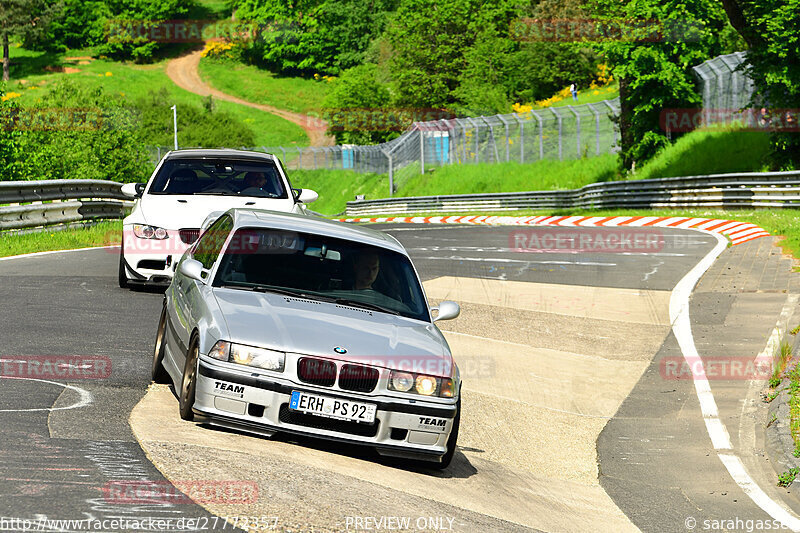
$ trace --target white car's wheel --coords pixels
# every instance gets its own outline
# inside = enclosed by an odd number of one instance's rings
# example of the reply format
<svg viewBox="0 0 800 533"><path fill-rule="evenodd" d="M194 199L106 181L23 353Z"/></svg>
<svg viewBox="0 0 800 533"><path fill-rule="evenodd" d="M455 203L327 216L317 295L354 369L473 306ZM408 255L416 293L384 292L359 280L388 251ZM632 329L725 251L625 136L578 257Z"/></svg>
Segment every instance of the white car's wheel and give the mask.
<svg viewBox="0 0 800 533"><path fill-rule="evenodd" d="M128 288L128 279L124 262L124 253L122 247L120 250L119 260L118 279L118 283L120 288Z"/></svg>

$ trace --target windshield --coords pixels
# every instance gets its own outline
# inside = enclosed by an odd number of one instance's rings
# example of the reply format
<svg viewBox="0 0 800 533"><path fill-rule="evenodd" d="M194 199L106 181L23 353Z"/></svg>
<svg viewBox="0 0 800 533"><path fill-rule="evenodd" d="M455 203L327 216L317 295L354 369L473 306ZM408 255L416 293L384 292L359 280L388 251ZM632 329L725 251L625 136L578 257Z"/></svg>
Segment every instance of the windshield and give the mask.
<svg viewBox="0 0 800 533"><path fill-rule="evenodd" d="M150 189L148 194L209 195L238 196L246 196L268 198L288 198L288 194L276 164L272 161L243 161L221 158L217 159L171 159L164 162Z"/></svg>
<svg viewBox="0 0 800 533"><path fill-rule="evenodd" d="M214 285L247 290L259 290L295 294L302 297L339 303L426 321L431 321L417 276L408 257L400 253L351 241L299 232L261 228L243 228L236 232L223 255Z"/></svg>

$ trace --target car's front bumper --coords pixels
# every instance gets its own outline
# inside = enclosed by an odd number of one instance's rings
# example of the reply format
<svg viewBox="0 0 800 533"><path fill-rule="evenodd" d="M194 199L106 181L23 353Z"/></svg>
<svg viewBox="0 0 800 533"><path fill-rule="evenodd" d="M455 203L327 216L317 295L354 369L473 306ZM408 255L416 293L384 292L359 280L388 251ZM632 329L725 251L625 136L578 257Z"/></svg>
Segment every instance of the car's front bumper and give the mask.
<svg viewBox="0 0 800 533"><path fill-rule="evenodd" d="M211 424L240 429L268 436L276 432L285 432L371 446L384 455L438 461L445 452L456 412L456 398L448 405L332 390L266 376L248 371L235 371L201 358L197 381L194 410ZM293 391L302 391L318 395L376 404L377 408L374 425L341 421L291 410L287 407ZM220 384L233 385L222 390Z"/></svg>
<svg viewBox="0 0 800 533"><path fill-rule="evenodd" d="M126 275L130 281L147 282L168 282L173 277L176 265L180 260L183 254L191 245L181 241L176 230L168 230L170 237L164 240L150 239L144 239L134 236L132 230L125 226L123 240L123 258Z"/></svg>

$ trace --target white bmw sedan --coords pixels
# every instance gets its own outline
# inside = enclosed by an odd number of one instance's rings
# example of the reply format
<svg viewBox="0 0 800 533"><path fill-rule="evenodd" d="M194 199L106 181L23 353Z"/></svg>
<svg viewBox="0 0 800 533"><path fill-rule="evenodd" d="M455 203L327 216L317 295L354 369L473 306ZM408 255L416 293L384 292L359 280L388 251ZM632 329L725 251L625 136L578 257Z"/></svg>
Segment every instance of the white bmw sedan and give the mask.
<svg viewBox="0 0 800 533"><path fill-rule="evenodd" d="M132 183L122 186L123 193L137 200L132 213L123 220L123 235L119 263L119 286L125 288L132 282L168 282L172 278L177 261L188 247L198 238L202 224L209 214L237 207L264 209L281 212L305 214L305 206L318 198L313 190L293 189L278 159L271 154L232 150L217 150L203 149L168 152L160 162L146 185Z"/></svg>

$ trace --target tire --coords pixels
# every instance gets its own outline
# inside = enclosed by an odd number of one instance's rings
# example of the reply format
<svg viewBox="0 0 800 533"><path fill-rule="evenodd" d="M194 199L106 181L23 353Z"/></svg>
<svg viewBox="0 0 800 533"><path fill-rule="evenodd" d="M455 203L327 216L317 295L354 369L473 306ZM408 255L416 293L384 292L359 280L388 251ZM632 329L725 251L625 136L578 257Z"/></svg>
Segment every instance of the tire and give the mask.
<svg viewBox="0 0 800 533"><path fill-rule="evenodd" d="M197 366L199 355L199 350L197 337L193 337L190 342L182 377L179 401L180 416L184 420L191 421L194 419L193 406L195 402L195 397L197 377Z"/></svg>
<svg viewBox="0 0 800 533"><path fill-rule="evenodd" d="M436 464L434 468L445 470L451 463L457 447L457 440L460 426L461 406L461 399L459 398L457 405L457 409L452 430L447 442L447 451L442 457L441 462Z"/></svg>
<svg viewBox="0 0 800 533"><path fill-rule="evenodd" d="M119 287L124 289L129 287L129 285L124 262L124 258L123 247L120 250L119 258L118 281Z"/></svg>
<svg viewBox="0 0 800 533"><path fill-rule="evenodd" d="M164 345L166 341L166 329L167 313L166 306L164 306L159 323L155 344L151 372L152 379L155 383L164 384L170 383L170 377L163 365L164 352L165 350Z"/></svg>

